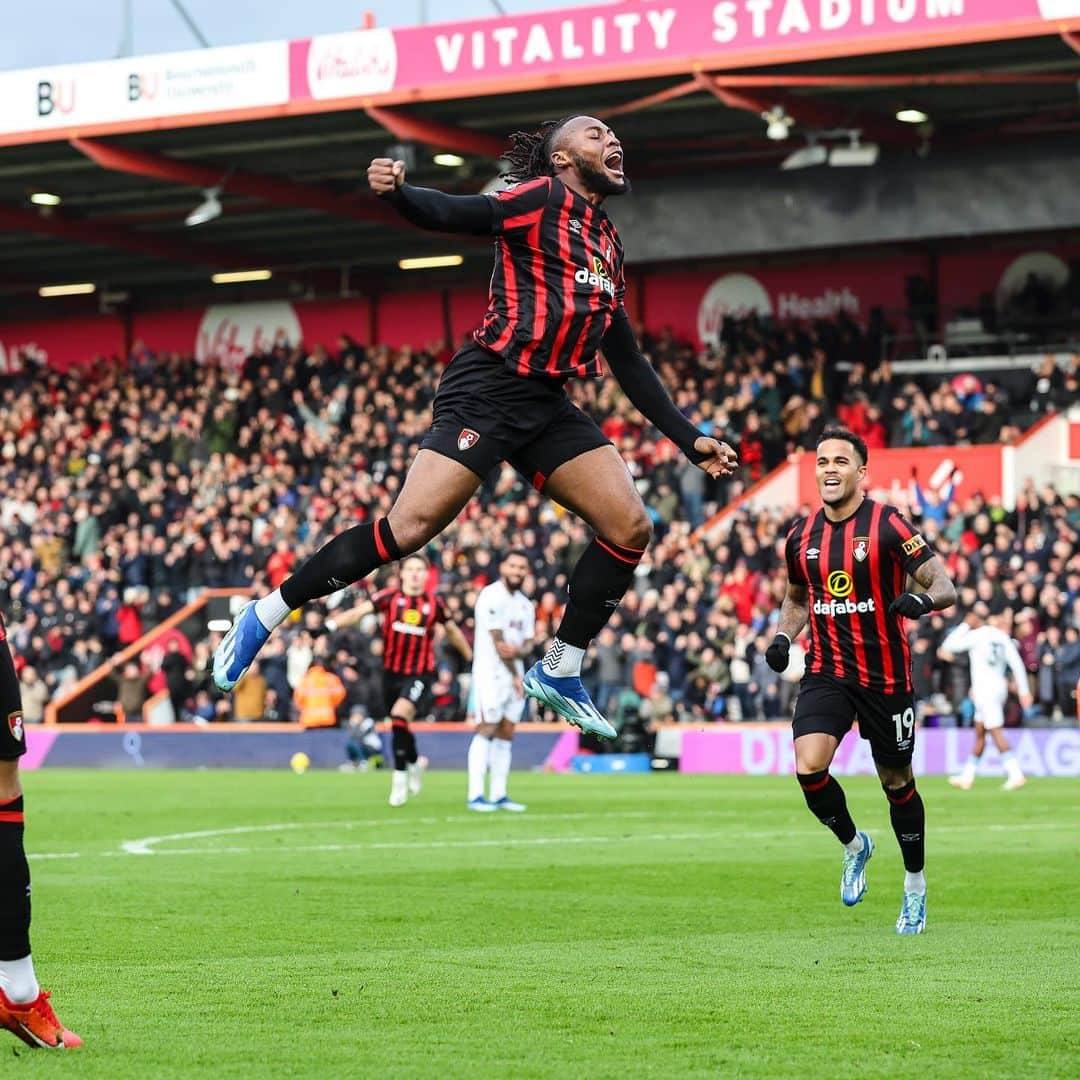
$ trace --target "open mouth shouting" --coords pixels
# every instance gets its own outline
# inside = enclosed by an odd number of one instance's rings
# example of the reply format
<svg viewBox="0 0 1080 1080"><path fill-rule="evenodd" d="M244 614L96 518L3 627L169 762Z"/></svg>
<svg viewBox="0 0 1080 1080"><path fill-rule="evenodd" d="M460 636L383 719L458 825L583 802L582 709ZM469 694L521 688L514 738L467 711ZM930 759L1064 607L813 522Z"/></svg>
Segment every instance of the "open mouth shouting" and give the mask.
<svg viewBox="0 0 1080 1080"><path fill-rule="evenodd" d="M603 159L603 163L608 172L619 178L623 177L623 153L621 149L616 149L611 152Z"/></svg>

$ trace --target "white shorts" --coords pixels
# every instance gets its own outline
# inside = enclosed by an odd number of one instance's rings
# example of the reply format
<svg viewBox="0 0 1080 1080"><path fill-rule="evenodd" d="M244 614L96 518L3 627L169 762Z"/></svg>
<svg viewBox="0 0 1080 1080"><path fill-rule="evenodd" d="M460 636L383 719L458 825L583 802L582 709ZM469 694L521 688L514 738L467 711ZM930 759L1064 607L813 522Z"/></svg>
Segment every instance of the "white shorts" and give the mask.
<svg viewBox="0 0 1080 1080"><path fill-rule="evenodd" d="M524 718L526 703L525 695L516 694L513 682L508 680L474 681L472 695L475 706L474 720L478 723L495 724L505 720L515 724Z"/></svg>
<svg viewBox="0 0 1080 1080"><path fill-rule="evenodd" d="M987 693L973 694L974 712L975 721L988 730L998 729L1004 727L1004 706L1007 698L1007 694Z"/></svg>

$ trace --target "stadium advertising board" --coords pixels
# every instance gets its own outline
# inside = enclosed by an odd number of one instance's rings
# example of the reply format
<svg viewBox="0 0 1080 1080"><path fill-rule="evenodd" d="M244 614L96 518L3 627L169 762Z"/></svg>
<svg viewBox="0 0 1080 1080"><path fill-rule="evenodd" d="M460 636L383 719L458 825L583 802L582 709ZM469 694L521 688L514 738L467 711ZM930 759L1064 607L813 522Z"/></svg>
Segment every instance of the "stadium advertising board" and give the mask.
<svg viewBox="0 0 1080 1080"><path fill-rule="evenodd" d="M289 42L281 41L0 74L0 142L14 142L148 128L170 123L195 123L350 107L378 100L386 103L539 88L554 83L577 84L705 70L1024 36L1080 28L1080 0L645 0L632 4L608 4L430 26L360 30Z"/></svg>
<svg viewBox="0 0 1080 1080"><path fill-rule="evenodd" d="M681 742L680 772L761 775L794 775L795 764L790 725L767 726L763 725L730 726L718 725L714 729L683 732ZM1022 729L1009 733L1016 757L1025 774L1036 777L1080 777L1080 730L1073 728L1052 729ZM954 774L960 772L970 753L975 734L972 729L921 728L915 743L913 767L917 776ZM830 769L836 776L876 775L868 741L851 736L842 741ZM990 776L1005 775L998 752L992 747L988 749L979 771Z"/></svg>

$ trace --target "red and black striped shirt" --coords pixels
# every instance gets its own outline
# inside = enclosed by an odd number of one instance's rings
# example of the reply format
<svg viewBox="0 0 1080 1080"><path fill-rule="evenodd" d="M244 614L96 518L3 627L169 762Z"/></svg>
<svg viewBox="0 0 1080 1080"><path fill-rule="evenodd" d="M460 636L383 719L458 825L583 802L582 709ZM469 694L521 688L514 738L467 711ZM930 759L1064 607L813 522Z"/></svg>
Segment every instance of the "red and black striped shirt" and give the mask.
<svg viewBox="0 0 1080 1080"><path fill-rule="evenodd" d="M447 622L448 614L444 601L438 594L429 591L416 595L408 595L400 590L387 588L376 593L370 598L375 610L383 614L384 668L387 672L403 675L418 675L431 674L435 672L434 639L435 624Z"/></svg>
<svg viewBox="0 0 1080 1080"><path fill-rule="evenodd" d="M907 576L933 557L934 551L896 508L865 498L854 513L838 523L827 520L823 509L796 524L787 536L786 555L789 582L808 587L809 645L806 670L808 674L827 674L887 694L912 691L910 650L904 617L887 612L892 601L906 590Z"/></svg>
<svg viewBox="0 0 1080 1080"><path fill-rule="evenodd" d="M481 327L474 332L475 342L502 357L510 369L519 375L553 378L599 377L603 372L597 353L603 337L624 297L623 248L614 225L604 212L557 179L545 176L489 197L493 205L496 259L490 286L488 310Z"/></svg>

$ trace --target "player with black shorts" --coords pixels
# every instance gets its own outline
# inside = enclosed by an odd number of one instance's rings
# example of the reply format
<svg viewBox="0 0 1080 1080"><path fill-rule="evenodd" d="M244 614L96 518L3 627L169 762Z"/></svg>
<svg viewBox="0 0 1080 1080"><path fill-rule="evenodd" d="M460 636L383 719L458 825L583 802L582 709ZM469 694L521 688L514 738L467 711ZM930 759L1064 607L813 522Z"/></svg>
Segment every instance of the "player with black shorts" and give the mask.
<svg viewBox="0 0 1080 1080"><path fill-rule="evenodd" d="M828 772L838 745L857 720L860 737L867 739L890 809L891 821L905 864L904 897L896 928L900 934L922 933L926 922L926 887L924 871L925 811L911 771L915 734L915 707L906 621L953 605L957 594L939 558L895 507L879 503L862 494L869 456L865 442L849 431L832 427L820 436L817 448L816 477L823 508L794 524L786 543L788 584L775 637L765 656L778 673L787 668L791 643L809 622L807 664L796 705L793 726L797 776L809 808L845 845L840 897L846 906L857 904L866 892L866 865L875 850L870 835L855 828L841 786ZM910 576L924 591L909 591Z"/></svg>
<svg viewBox="0 0 1080 1080"><path fill-rule="evenodd" d="M0 617L0 1027L7 1029L32 1048L71 1049L82 1047L82 1039L62 1025L51 1005L49 992L41 989L37 981L31 954L29 931L31 919L30 876L24 845L24 803L19 774L19 760L27 750L20 689L3 622Z"/></svg>
<svg viewBox="0 0 1080 1080"><path fill-rule="evenodd" d="M651 536L651 521L624 461L595 423L570 402L564 389L568 379L603 375L598 351L633 404L703 470L716 478L732 473L738 461L731 447L705 436L678 410L637 344L624 302L623 248L616 229L601 206L606 198L628 192L621 144L607 124L590 116L573 116L512 137L506 177L516 186L496 194L454 196L405 184L405 163L379 157L368 168L369 187L397 212L421 228L492 237L495 257L487 314L445 371L434 404L433 423L388 516L345 531L320 550L278 589L245 607L215 653L214 681L221 690L232 690L274 628L294 610L424 546L460 514L494 464L508 460L540 491L586 520L595 535L571 574L565 615L546 655L524 675L524 690L576 726L610 739L617 732L597 710L580 680L581 663L590 640L605 626L629 586Z"/></svg>
<svg viewBox="0 0 1080 1080"><path fill-rule="evenodd" d="M409 795L419 795L426 760L420 756L410 724L416 717L428 715L433 700L432 687L435 677L435 635L437 626L443 626L451 643L469 663L472 659L472 650L463 632L449 617L443 598L428 586L429 563L422 555L414 554L402 561L399 587L382 589L341 615L326 620L325 627L332 632L351 625L373 612L383 615L383 704L385 713L390 719L394 765L389 803L395 807L404 805Z"/></svg>

